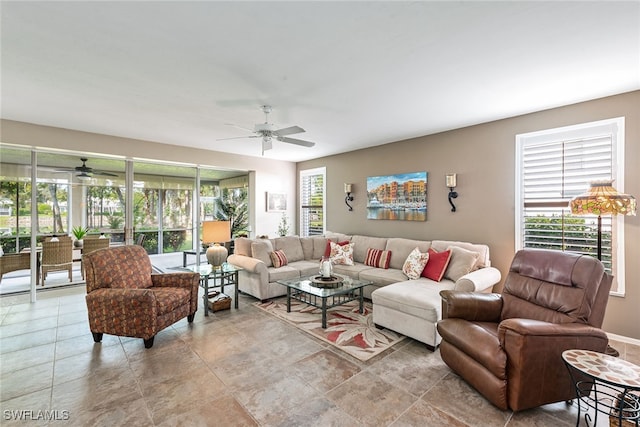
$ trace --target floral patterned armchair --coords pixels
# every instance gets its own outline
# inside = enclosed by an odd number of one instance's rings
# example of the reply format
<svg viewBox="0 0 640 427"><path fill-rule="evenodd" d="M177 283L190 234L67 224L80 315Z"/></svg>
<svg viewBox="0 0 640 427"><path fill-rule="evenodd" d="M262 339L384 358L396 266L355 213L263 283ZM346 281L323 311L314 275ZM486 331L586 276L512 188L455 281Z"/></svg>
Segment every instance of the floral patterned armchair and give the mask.
<svg viewBox="0 0 640 427"><path fill-rule="evenodd" d="M156 334L161 330L185 317L192 323L197 308L198 300L199 275L195 273L178 273L152 274L151 262L144 248L134 245L95 250L84 257L87 294L86 298L90 329L96 342L100 342L104 333L115 335L142 338L146 348L151 348Z"/></svg>

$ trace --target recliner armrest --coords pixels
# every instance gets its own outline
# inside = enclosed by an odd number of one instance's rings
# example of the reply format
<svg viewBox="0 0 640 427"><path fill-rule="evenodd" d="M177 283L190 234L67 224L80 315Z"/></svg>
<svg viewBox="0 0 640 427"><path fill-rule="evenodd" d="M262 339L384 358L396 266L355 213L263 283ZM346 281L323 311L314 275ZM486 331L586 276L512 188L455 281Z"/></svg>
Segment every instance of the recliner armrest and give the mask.
<svg viewBox="0 0 640 427"><path fill-rule="evenodd" d="M490 294L444 290L439 292L442 299L442 318L460 318L471 321L499 322L503 303L501 295L497 294Z"/></svg>
<svg viewBox="0 0 640 427"><path fill-rule="evenodd" d="M568 338L591 337L596 337L608 340L606 333L600 329L586 324L578 323L569 323L559 324L530 319L516 318L502 320L499 325L498 330L500 340L503 344L506 335L510 333L522 336L533 336L560 337L565 336Z"/></svg>

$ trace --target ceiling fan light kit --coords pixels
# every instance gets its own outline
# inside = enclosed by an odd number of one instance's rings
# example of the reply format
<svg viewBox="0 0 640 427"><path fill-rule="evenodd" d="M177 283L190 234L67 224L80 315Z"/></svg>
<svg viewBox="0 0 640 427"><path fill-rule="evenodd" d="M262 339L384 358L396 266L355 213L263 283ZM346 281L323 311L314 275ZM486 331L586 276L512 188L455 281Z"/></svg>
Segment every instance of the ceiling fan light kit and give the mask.
<svg viewBox="0 0 640 427"><path fill-rule="evenodd" d="M316 144L313 142L287 137L286 136L305 132L305 130L298 126L292 126L285 128L276 130L275 124L269 123L268 114L272 111L272 107L268 105L263 105L259 108L265 113L265 123L259 124L255 124L253 132L256 135L216 139L219 141L226 140L250 138L262 138L262 153L273 148L272 140L275 139L278 141L306 147L312 147ZM243 127L232 125L244 129Z"/></svg>

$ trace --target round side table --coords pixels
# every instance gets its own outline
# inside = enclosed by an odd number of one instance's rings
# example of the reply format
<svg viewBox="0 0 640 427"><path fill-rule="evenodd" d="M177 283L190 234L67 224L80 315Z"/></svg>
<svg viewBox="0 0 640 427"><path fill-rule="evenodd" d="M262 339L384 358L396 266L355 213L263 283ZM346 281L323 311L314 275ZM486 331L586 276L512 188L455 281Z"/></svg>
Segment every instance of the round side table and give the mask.
<svg viewBox="0 0 640 427"><path fill-rule="evenodd" d="M632 425L638 426L640 418L640 367L624 360L601 353L587 350L567 350L562 353L562 357L574 384L578 401L578 415L576 426L580 424L582 403L587 406L584 417L587 426L597 425L598 412L608 415L611 425L625 426ZM586 411L589 407L594 409L595 416L592 425L590 414Z"/></svg>

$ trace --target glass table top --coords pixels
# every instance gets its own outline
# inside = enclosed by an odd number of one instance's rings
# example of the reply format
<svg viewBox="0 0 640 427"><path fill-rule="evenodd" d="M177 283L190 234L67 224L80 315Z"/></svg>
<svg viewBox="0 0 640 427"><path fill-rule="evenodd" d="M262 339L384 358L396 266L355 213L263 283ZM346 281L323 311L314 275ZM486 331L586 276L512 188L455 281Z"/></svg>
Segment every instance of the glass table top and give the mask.
<svg viewBox="0 0 640 427"><path fill-rule="evenodd" d="M178 269L185 271L189 271L199 273L201 277L207 276L212 277L218 276L231 273L234 273L242 270L243 269L232 264L224 262L220 268L214 270L212 265L208 264L193 265L189 265L185 267L179 267Z"/></svg>
<svg viewBox="0 0 640 427"><path fill-rule="evenodd" d="M327 297L335 295L346 294L363 287L372 284L372 282L363 280L355 279L342 275L334 274L334 276L342 277L343 281L341 286L333 288L326 288L314 286L310 279L316 276L313 276L276 281L278 283L297 290L320 297Z"/></svg>

